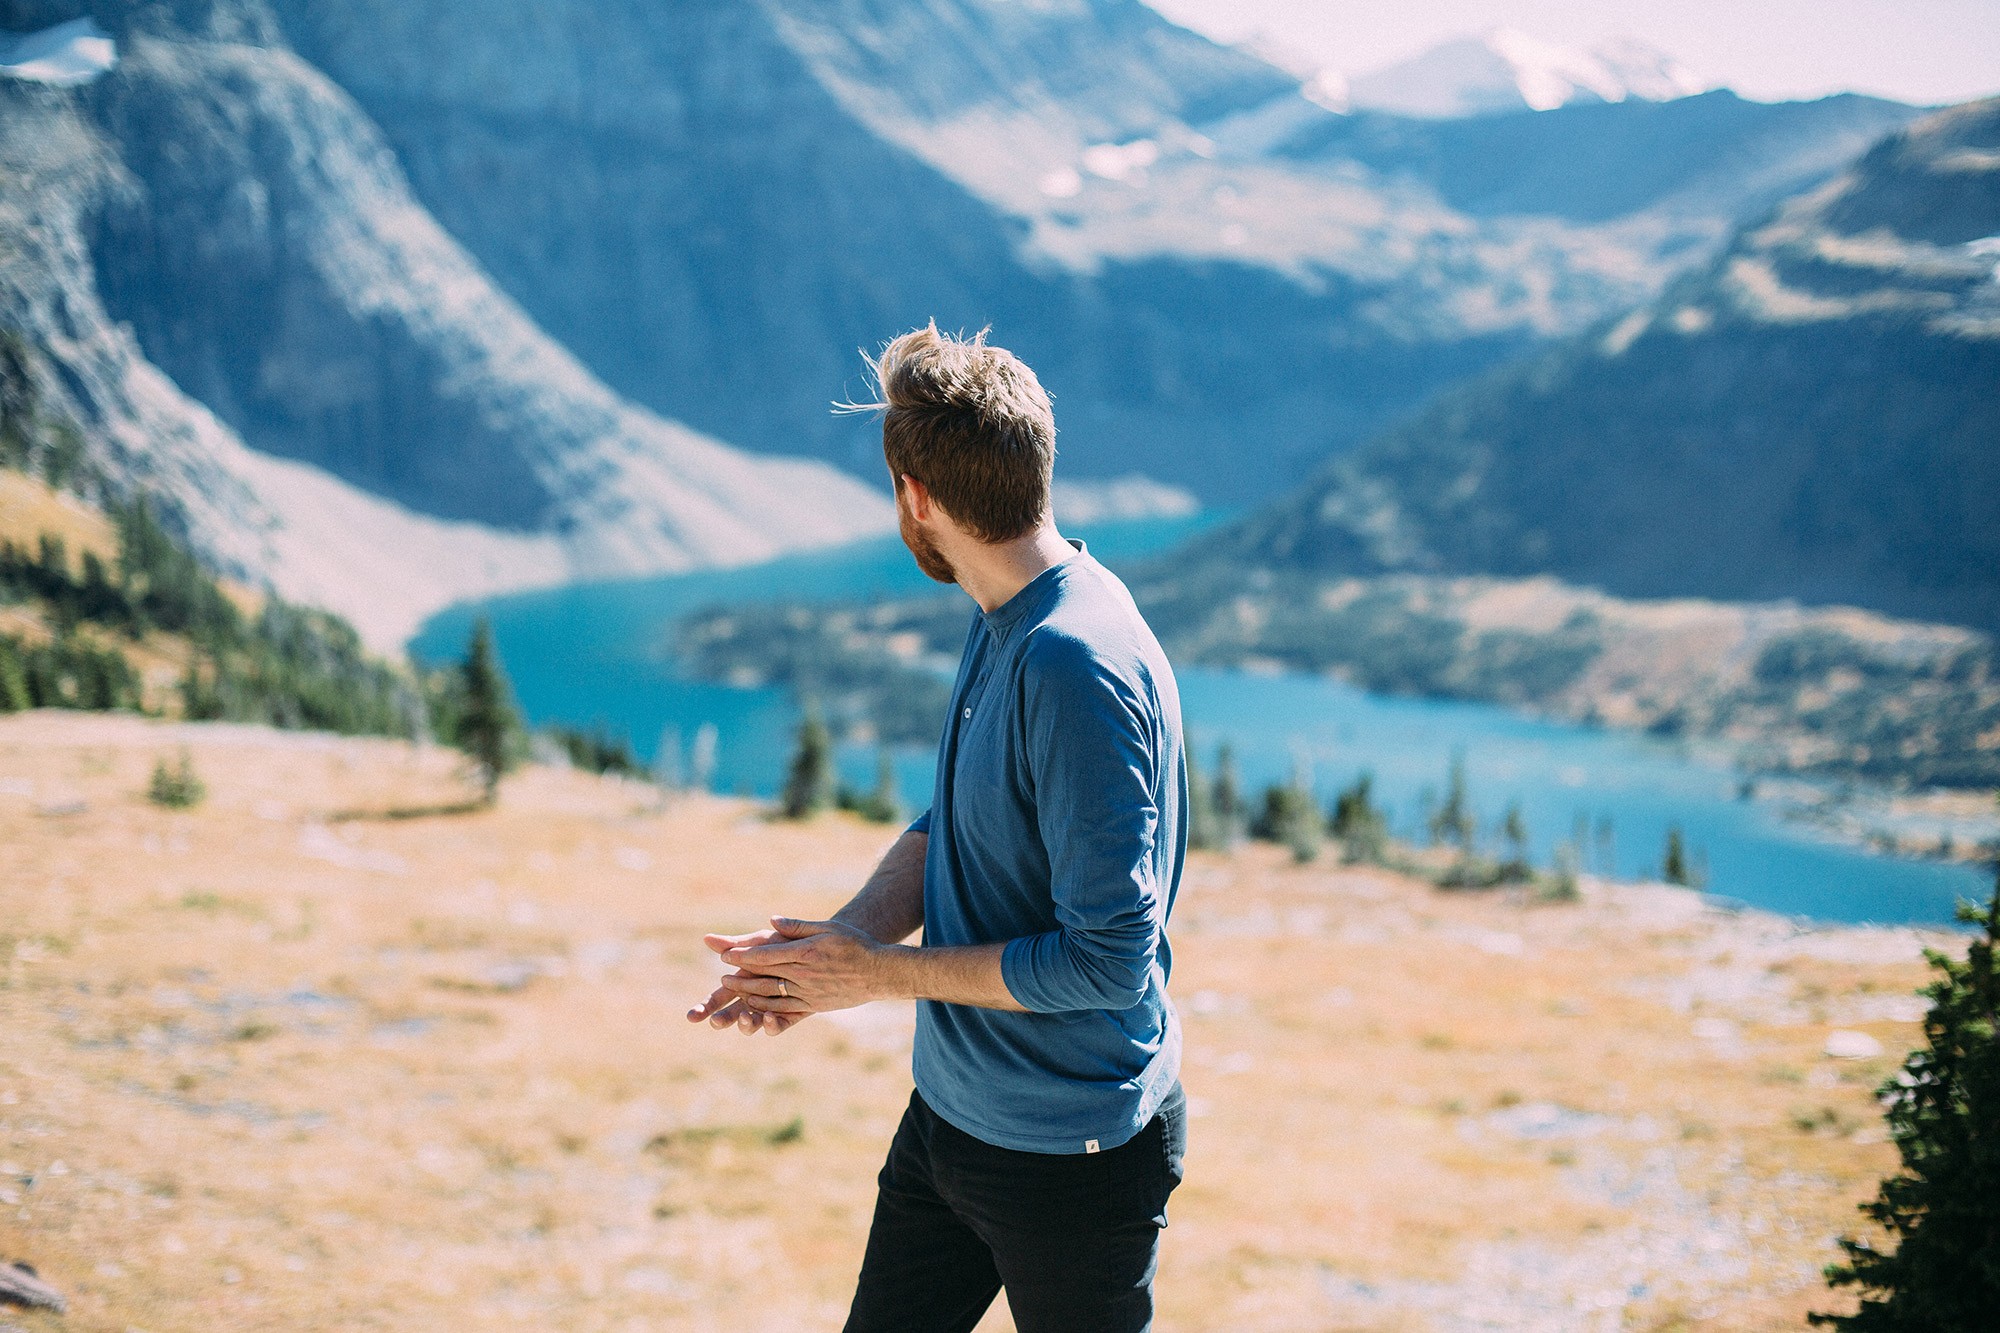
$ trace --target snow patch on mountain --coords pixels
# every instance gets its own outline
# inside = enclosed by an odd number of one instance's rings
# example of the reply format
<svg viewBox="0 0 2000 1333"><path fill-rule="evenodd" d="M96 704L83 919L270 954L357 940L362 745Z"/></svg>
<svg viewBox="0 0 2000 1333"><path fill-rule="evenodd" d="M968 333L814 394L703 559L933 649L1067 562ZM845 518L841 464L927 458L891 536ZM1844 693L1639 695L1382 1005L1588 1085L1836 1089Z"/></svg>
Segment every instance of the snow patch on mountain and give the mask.
<svg viewBox="0 0 2000 1333"><path fill-rule="evenodd" d="M1109 479L1057 479L1052 486L1051 504L1057 521L1067 524L1087 524L1144 519L1190 517L1202 508L1196 496L1186 490L1137 473Z"/></svg>
<svg viewBox="0 0 2000 1333"><path fill-rule="evenodd" d="M32 33L20 34L0 31L0 76L68 88L91 83L117 65L116 42L90 18L80 18Z"/></svg>
<svg viewBox="0 0 2000 1333"><path fill-rule="evenodd" d="M1702 92L1711 85L1670 56L1635 39L1623 39L1585 50L1551 43L1515 29L1500 28L1478 36L1451 40L1389 67L1347 80L1347 100L1353 107L1426 118L1447 118L1526 110L1547 110L1577 102L1666 101Z"/></svg>

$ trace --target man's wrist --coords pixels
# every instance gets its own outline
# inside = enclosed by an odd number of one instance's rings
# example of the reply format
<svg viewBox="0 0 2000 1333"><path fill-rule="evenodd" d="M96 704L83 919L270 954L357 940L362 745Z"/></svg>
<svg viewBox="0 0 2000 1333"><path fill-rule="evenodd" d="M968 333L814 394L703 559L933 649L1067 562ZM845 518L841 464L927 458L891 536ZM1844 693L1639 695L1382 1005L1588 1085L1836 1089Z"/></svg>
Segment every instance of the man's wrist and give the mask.
<svg viewBox="0 0 2000 1333"><path fill-rule="evenodd" d="M917 948L898 944L879 945L874 951L875 969L874 999L900 1000L921 998L917 995L916 976Z"/></svg>

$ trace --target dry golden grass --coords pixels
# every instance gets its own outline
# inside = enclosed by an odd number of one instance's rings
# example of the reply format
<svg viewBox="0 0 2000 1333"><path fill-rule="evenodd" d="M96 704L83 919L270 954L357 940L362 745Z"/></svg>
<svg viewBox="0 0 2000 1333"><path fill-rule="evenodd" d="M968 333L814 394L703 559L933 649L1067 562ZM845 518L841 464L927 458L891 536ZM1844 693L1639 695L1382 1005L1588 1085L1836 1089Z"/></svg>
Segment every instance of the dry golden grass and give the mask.
<svg viewBox="0 0 2000 1333"><path fill-rule="evenodd" d="M429 818L352 817L463 800L469 789L450 754L394 743L45 713L0 720L0 1255L30 1261L72 1298L69 1315L13 1314L23 1328L188 1333L259 1329L821 1329L838 1327L865 1237L874 1173L908 1092L909 1010L886 1005L814 1019L777 1041L689 1027L681 1014L715 976L698 934L837 907L893 834L842 819L773 826L743 803L691 798L659 814L645 789L543 768L510 779L497 811ZM1268 847L1193 861L1172 929L1193 1110L1188 1183L1175 1198L1159 1287L1162 1329L1751 1329L1793 1327L1826 1297L1815 1272L1892 1159L1869 1091L1916 1036L1909 994L1924 974L1909 934L1795 930L1770 918L1717 916L1673 891L1594 889L1580 907L1529 907L1494 896L1449 896L1385 873L1287 865ZM211 795L196 811L170 814L143 800L152 763L186 746ZM1852 1062L1822 1056L1832 1028L1869 1031L1890 1054Z"/></svg>
<svg viewBox="0 0 2000 1333"><path fill-rule="evenodd" d="M116 531L106 516L72 496L59 492L34 476L0 467L0 537L33 554L44 533L63 539L74 571L80 568L80 559L86 551L95 553L109 565L117 560L118 544Z"/></svg>

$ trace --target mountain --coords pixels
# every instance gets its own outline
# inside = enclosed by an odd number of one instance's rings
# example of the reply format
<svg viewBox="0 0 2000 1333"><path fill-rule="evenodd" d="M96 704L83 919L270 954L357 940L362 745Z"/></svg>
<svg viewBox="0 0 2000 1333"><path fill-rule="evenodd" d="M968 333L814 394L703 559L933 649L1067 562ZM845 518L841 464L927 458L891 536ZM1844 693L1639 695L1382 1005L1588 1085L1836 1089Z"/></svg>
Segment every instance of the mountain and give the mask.
<svg viewBox="0 0 2000 1333"><path fill-rule="evenodd" d="M1284 70L1171 25L1136 0L750 0L735 6L662 6L635 0L352 0L0 0L12 76L0 72L0 315L51 412L79 427L108 488L150 487L218 566L340 610L385 645L437 604L506 588L758 558L886 527L874 428L826 409L858 387L858 349L926 319L993 331L1033 362L1059 398L1065 475L1085 481L1140 477L1227 504L1263 498L1458 380L1646 299L1716 245L1740 208L1827 171L1838 147L1912 113L1861 99L1768 108L1740 102L1658 123L1636 102L1449 122L1330 113ZM1563 184L1576 151L1588 158L1599 195ZM1524 127L1589 111L1567 138ZM1452 127L1518 124L1479 144Z"/></svg>
<svg viewBox="0 0 2000 1333"><path fill-rule="evenodd" d="M0 235L11 261L0 269L0 319L29 349L22 362L54 412L81 427L96 470L113 489L154 488L218 565L347 613L379 644L399 643L425 611L456 598L505 587L750 560L881 530L889 519L881 493L815 462L752 457L621 399L543 332L414 200L392 152L352 99L289 49L268 9L249 3L95 6L83 21L101 23L116 43L115 64L89 82L0 77ZM37 33L74 18L76 5L0 4L0 26Z"/></svg>
<svg viewBox="0 0 2000 1333"><path fill-rule="evenodd" d="M1529 361L1462 388L1361 450L1331 462L1313 482L1183 554L1181 563L1337 576L1387 573L1551 575L1618 594L1848 604L1918 619L2000 630L2000 229L2000 98L1942 111L1884 139L1839 176L1739 231L1721 255L1647 306Z"/></svg>
<svg viewBox="0 0 2000 1333"><path fill-rule="evenodd" d="M1662 102L1702 92L1709 84L1673 58L1633 38L1586 50L1550 43L1515 29L1497 28L1478 36L1450 40L1386 68L1353 78L1347 85L1347 101L1354 107L1418 117L1448 118L1527 110L1541 111L1578 103L1615 103L1633 99Z"/></svg>
<svg viewBox="0 0 2000 1333"><path fill-rule="evenodd" d="M716 436L756 449L806 451L873 477L879 450L866 423L830 417L826 400L858 385L855 351L934 316L945 326L984 327L1028 358L1059 398L1065 469L1078 476L1149 475L1225 504L1264 499L1304 476L1325 450L1364 438L1460 378L1645 300L1723 241L1740 212L1821 177L1912 111L1860 98L1647 124L1577 121L1593 171L1557 211L1544 207L1567 175L1558 135L1523 132L1473 152L1426 137L1439 122L1338 115L1315 103L1296 75L1172 25L1137 0L796 0L667 7L640 0L357 0L340 6L273 0L287 39L381 125L419 200L534 319L619 393ZM1591 107L1641 117L1650 103ZM1725 120L1720 167L1708 134ZM1506 179L1538 183L1510 196Z"/></svg>
<svg viewBox="0 0 2000 1333"><path fill-rule="evenodd" d="M1323 171L1354 162L1386 177L1413 180L1457 212L1479 219L1556 218L1609 237L1646 236L1668 262L1696 263L1720 248L1738 223L1836 175L1872 144L1920 114L1912 108L1860 95L1840 94L1808 102L1761 104L1720 89L1665 102L1577 103L1549 111L1432 120L1364 113L1319 119L1272 143L1270 153Z"/></svg>

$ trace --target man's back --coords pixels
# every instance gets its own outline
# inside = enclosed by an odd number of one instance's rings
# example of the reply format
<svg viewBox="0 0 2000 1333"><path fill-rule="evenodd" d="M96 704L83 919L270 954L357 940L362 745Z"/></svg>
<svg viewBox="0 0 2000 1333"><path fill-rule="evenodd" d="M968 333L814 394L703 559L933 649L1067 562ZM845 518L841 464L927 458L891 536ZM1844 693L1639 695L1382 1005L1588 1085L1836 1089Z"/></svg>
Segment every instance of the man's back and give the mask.
<svg viewBox="0 0 2000 1333"><path fill-rule="evenodd" d="M933 808L920 823L930 834L925 880L925 942L946 945L1007 941L1002 975L1027 1014L924 1001L920 1007L914 1067L918 1088L943 1118L988 1142L1025 1151L1068 1154L1112 1148L1148 1122L1179 1071L1179 1028L1165 993L1172 960L1164 932L1184 860L1186 787L1178 694L1170 666L1121 582L1079 546L1077 554L1043 572L1004 605L974 618L940 746Z"/></svg>

